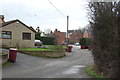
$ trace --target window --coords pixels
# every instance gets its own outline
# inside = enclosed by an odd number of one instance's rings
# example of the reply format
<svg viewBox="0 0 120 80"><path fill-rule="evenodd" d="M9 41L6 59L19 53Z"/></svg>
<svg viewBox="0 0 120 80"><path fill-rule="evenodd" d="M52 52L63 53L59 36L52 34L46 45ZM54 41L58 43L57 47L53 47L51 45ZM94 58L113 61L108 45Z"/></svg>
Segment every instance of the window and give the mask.
<svg viewBox="0 0 120 80"><path fill-rule="evenodd" d="M10 31L2 31L2 36L0 36L4 39L11 39L12 37L12 32Z"/></svg>
<svg viewBox="0 0 120 80"><path fill-rule="evenodd" d="M31 33L23 33L23 40L31 40Z"/></svg>

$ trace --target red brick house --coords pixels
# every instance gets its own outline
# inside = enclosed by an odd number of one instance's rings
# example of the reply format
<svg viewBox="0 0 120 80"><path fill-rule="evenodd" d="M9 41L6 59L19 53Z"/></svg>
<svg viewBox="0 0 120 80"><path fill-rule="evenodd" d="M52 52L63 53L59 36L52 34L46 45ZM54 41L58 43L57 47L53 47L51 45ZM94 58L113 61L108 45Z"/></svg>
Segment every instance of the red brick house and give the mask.
<svg viewBox="0 0 120 80"><path fill-rule="evenodd" d="M83 38L88 38L89 36L88 32L86 30L83 34Z"/></svg>
<svg viewBox="0 0 120 80"><path fill-rule="evenodd" d="M56 43L59 44L64 43L66 39L66 33L58 31L56 28L54 32L54 36L56 39Z"/></svg>
<svg viewBox="0 0 120 80"><path fill-rule="evenodd" d="M71 33L69 37L70 39L70 43L73 43L81 41L80 40L81 37L82 39L82 33L78 30L74 30L72 34Z"/></svg>

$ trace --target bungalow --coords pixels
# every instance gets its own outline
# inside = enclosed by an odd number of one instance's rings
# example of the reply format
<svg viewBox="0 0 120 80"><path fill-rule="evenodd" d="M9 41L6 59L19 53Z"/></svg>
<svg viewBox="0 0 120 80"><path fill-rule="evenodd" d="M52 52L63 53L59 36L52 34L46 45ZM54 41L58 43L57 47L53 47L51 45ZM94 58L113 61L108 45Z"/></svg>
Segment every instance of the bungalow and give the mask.
<svg viewBox="0 0 120 80"><path fill-rule="evenodd" d="M14 20L6 22L4 22L4 16L2 15L0 15L0 29L1 31L2 29L0 38L2 42L2 47L34 47L35 34L35 30L31 27L29 27L19 20Z"/></svg>

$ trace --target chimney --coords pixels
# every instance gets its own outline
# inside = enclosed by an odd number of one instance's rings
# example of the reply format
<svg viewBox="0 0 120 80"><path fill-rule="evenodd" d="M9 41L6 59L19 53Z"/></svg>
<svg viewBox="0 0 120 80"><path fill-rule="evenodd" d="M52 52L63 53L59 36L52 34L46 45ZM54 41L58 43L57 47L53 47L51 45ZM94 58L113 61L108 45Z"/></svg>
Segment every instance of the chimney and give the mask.
<svg viewBox="0 0 120 80"><path fill-rule="evenodd" d="M55 29L56 32L59 30Z"/></svg>
<svg viewBox="0 0 120 80"><path fill-rule="evenodd" d="M0 23L4 23L4 15L0 15Z"/></svg>

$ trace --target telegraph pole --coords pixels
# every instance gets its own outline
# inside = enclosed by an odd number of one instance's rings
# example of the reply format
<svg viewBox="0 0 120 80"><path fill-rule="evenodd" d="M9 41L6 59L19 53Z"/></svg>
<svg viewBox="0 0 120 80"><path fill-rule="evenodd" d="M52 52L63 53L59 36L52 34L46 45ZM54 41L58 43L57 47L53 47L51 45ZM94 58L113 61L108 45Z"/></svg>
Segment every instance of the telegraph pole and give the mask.
<svg viewBox="0 0 120 80"><path fill-rule="evenodd" d="M68 34L69 22L69 16L67 16L67 47L68 45Z"/></svg>

